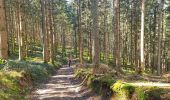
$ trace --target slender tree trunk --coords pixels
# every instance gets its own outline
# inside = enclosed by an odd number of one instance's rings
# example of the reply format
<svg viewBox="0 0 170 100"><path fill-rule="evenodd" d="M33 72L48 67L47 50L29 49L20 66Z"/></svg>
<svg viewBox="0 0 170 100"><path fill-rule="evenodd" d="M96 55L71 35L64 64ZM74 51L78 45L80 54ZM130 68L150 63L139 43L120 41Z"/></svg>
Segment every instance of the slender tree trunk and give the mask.
<svg viewBox="0 0 170 100"><path fill-rule="evenodd" d="M93 27L92 32L92 51L93 55L92 53L93 57L93 63L95 66L94 70L94 74L95 74L95 70L98 66L99 68L100 58L100 49L99 40L99 36L98 21L98 0L91 0L92 4L92 16L93 22L92 29Z"/></svg>
<svg viewBox="0 0 170 100"><path fill-rule="evenodd" d="M115 56L116 60L115 65L116 63L116 68L119 72L121 68L120 67L121 65L120 54L121 56L120 51L120 1L118 0L114 0L114 8L115 12L114 23L114 39L115 43L114 41L115 49Z"/></svg>
<svg viewBox="0 0 170 100"><path fill-rule="evenodd" d="M109 54L108 45L108 38L107 25L106 27L107 23L107 16L105 12L104 15L104 57L103 55L105 63L108 63L108 52ZM107 0L105 1L104 2L104 8L105 10L104 11L106 12L106 8L107 10L106 5Z"/></svg>
<svg viewBox="0 0 170 100"><path fill-rule="evenodd" d="M162 11L161 13L162 9L162 1L158 0L158 57L157 55L158 62L157 67L158 75L161 75L162 66L161 65L161 51L162 53L161 48L162 38L161 31L162 33L161 29L162 25L161 27L162 23L161 25L162 21L161 18L162 20Z"/></svg>
<svg viewBox="0 0 170 100"><path fill-rule="evenodd" d="M142 4L141 13L141 30L140 43L140 60L141 64L139 69L139 73L142 73L140 72L144 70L144 64L145 66L144 61L144 23L145 19L144 21L145 15L145 0L141 0Z"/></svg>
<svg viewBox="0 0 170 100"><path fill-rule="evenodd" d="M22 11L21 12L22 7L21 9L21 4L19 4L18 7L18 13L19 21L18 19L19 26L18 37L19 51L19 60L24 60L26 58L25 51L25 46L26 48L25 43L25 36L24 32L25 30L23 29L25 28L24 25L25 27L24 22L23 18L24 20L24 15ZM23 2L25 1L21 1L19 0L19 2Z"/></svg>
<svg viewBox="0 0 170 100"><path fill-rule="evenodd" d="M48 62L47 53L48 48L47 47L47 41L46 43L47 39L46 41L47 36L46 29L46 23L45 10L45 0L41 0L41 11L42 17L41 15L42 19L41 28L42 26L41 30L42 28L43 40L43 60L44 62Z"/></svg>
<svg viewBox="0 0 170 100"><path fill-rule="evenodd" d="M81 26L81 0L78 0L78 25L79 39L79 58L81 65L83 62L83 36Z"/></svg>
<svg viewBox="0 0 170 100"><path fill-rule="evenodd" d="M54 63L54 55L55 57L54 52L54 33L53 29L54 31L53 26L53 18L52 14L53 16L52 12L53 14L52 8L53 10L53 5L52 0L49 0L50 3L48 4L50 5L49 12L49 16L50 18L49 19L50 23L49 21L50 25L50 61L53 65Z"/></svg>

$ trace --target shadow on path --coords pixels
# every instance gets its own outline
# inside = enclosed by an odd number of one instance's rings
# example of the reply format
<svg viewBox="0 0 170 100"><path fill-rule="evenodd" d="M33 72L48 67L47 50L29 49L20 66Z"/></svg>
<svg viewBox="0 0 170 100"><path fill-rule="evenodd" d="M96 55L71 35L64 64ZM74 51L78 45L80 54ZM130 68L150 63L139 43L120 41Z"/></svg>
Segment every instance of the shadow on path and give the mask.
<svg viewBox="0 0 170 100"><path fill-rule="evenodd" d="M73 69L74 68L65 66L65 67L62 68L58 70L54 76L51 76L50 80L46 83L41 85L40 88L33 92L33 93L30 100L101 100L96 96L94 96L94 93L92 91L85 87L79 84L81 83L77 80L75 80L74 75Z"/></svg>

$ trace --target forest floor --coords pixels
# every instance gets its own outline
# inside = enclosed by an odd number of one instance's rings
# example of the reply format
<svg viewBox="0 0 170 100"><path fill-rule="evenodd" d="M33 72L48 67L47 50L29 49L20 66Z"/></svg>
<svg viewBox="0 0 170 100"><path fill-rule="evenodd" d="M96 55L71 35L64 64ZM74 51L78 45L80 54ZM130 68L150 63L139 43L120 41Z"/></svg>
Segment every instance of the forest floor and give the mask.
<svg viewBox="0 0 170 100"><path fill-rule="evenodd" d="M75 79L74 74L74 69L72 67L64 66L63 67L56 71L56 73L52 76L50 78L46 83L42 84L35 90L32 93L29 97L28 100L100 100L100 97L96 95L91 90L86 87L82 85L81 86L81 81Z"/></svg>

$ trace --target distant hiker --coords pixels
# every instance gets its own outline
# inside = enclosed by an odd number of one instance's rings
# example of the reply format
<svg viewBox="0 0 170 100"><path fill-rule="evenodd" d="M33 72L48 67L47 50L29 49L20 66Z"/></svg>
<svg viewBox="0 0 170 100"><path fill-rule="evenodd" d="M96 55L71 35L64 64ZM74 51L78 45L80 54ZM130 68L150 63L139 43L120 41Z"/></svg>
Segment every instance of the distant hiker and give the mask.
<svg viewBox="0 0 170 100"><path fill-rule="evenodd" d="M68 64L70 68L71 67L72 59L71 60L71 55L70 55L68 60Z"/></svg>

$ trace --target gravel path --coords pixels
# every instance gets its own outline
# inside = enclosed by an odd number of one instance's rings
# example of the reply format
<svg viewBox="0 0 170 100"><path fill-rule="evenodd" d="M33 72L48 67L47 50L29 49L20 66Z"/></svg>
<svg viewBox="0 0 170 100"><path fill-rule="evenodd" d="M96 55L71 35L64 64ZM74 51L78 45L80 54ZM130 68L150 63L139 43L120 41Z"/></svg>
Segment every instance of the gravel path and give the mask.
<svg viewBox="0 0 170 100"><path fill-rule="evenodd" d="M43 84L40 87L40 88L33 92L30 100L100 100L100 97L94 96L94 93L90 90L87 88L81 85L80 86L80 82L74 78L73 68L65 66L65 67L62 68L58 70L54 76L51 76L51 77L47 83Z"/></svg>

